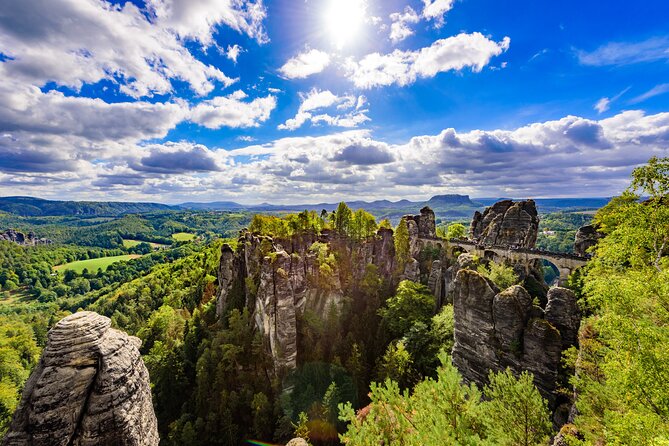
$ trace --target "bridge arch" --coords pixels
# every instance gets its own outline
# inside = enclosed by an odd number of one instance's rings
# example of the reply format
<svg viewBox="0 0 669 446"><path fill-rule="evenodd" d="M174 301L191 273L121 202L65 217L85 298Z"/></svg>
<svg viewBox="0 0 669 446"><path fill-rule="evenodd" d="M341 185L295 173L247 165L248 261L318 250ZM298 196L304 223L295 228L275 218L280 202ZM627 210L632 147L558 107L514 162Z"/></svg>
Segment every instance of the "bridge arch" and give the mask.
<svg viewBox="0 0 669 446"><path fill-rule="evenodd" d="M533 260L542 260L552 263L557 269L559 274L558 285L564 286L572 272L586 264L589 259L586 257L578 256L573 254L559 253L528 248L519 248L504 246L484 246L468 240L453 239L449 241L452 250L461 249L471 254L476 255L482 258L506 260L510 263L521 263L528 264Z"/></svg>

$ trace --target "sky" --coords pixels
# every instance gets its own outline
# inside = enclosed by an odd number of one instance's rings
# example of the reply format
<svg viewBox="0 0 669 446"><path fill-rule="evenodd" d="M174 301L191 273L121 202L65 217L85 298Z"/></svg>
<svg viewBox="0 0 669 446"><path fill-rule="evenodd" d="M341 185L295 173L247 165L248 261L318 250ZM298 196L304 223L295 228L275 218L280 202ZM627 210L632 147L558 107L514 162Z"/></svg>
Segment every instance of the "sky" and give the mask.
<svg viewBox="0 0 669 446"><path fill-rule="evenodd" d="M477 197L588 197L616 195L626 188L632 169L654 156L669 156L669 2L665 1L576 0L557 1L419 0L0 0L0 196L26 195L52 199L146 201L169 203L192 201L234 201L244 203L309 203L359 199L425 199L438 194L459 193Z"/></svg>

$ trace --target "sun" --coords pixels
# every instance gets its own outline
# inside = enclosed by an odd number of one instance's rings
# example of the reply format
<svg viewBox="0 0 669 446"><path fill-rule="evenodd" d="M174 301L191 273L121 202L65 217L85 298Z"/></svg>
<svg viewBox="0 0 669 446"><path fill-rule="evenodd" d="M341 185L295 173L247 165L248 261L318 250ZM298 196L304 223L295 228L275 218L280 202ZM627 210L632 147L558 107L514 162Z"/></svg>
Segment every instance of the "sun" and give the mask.
<svg viewBox="0 0 669 446"><path fill-rule="evenodd" d="M329 0L328 6L326 7L324 19L328 34L333 44L337 49L341 49L355 42L366 20L367 8L367 0Z"/></svg>

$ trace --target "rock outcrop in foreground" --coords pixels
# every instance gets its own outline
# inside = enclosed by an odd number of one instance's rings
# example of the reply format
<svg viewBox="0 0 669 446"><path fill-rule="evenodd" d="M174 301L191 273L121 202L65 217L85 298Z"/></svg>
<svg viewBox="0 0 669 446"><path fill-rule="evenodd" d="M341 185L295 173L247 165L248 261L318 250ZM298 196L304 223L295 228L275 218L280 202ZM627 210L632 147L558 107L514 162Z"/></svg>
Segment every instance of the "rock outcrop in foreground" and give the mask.
<svg viewBox="0 0 669 446"><path fill-rule="evenodd" d="M452 354L454 363L465 379L481 384L487 383L488 370L499 371L509 367L516 373L527 370L533 373L537 387L553 406L558 403L555 392L558 386L562 352L577 342L577 335L580 322L580 313L574 293L566 288L550 287L547 298L548 302L545 308L539 307L523 287L516 285L501 291L492 282L476 271L464 269L457 272L454 297L454 332L455 342Z"/></svg>
<svg viewBox="0 0 669 446"><path fill-rule="evenodd" d="M9 430L3 442L4 446L25 445L76 445L119 445L123 446L146 445L157 445L159 441L156 418L153 411L148 373L138 350L140 340L110 327L110 319L91 312L78 312L63 319L49 332L47 345L39 362L26 384L20 404L15 413Z"/></svg>

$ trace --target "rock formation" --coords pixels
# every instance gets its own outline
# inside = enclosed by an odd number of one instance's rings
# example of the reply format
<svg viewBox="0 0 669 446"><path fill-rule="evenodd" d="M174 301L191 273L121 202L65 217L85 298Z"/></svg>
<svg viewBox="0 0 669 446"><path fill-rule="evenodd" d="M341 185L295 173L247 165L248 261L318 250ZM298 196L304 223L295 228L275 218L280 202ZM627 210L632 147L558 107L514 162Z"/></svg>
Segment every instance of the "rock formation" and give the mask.
<svg viewBox="0 0 669 446"><path fill-rule="evenodd" d="M575 295L569 290L562 288L551 288L548 294L548 303L545 310L534 304L531 297L523 287L517 285L501 291L489 280L474 270L462 269L457 273L453 297L454 313L454 332L455 342L452 353L453 362L466 379L481 385L487 382L488 370L499 371L509 366L516 373L526 369L534 374L536 387L554 405L556 401L555 391L558 384L558 376L562 351L575 343L580 319Z"/></svg>
<svg viewBox="0 0 669 446"><path fill-rule="evenodd" d="M503 246L533 248L537 239L539 219L535 203L533 200L515 202L511 200L502 200L489 207L482 213L476 211L470 226L470 238L478 243L488 246Z"/></svg>
<svg viewBox="0 0 669 446"><path fill-rule="evenodd" d="M373 265L380 277L387 281L398 280L395 274L393 230L381 228L372 239L355 242L330 231L324 231L319 235L312 233L299 234L289 238L273 238L245 232L240 235L237 248L234 252L228 245L223 245L218 275L219 291L217 299L217 310L219 315L223 315L227 307L245 305L252 311L256 325L263 335L277 371L294 369L297 365L297 326L299 317L308 309L324 320L332 307L339 308L351 283L343 283L344 278L356 284L361 281L368 265ZM318 252L313 249L315 241L321 243L328 254L337 251L340 255L340 260L321 268ZM419 279L418 262L414 260L407 265L406 273L413 280Z"/></svg>
<svg viewBox="0 0 669 446"><path fill-rule="evenodd" d="M0 234L0 240L10 241L17 244L22 245L32 246L42 244L52 244L51 240L43 238L37 238L33 232L29 232L26 234L12 229L8 229L1 233Z"/></svg>
<svg viewBox="0 0 669 446"><path fill-rule="evenodd" d="M576 255L585 256L589 254L587 250L591 247L597 244L598 240L603 237L602 233L598 232L597 228L593 225L586 225L579 228L575 236L574 246L573 250Z"/></svg>
<svg viewBox="0 0 669 446"><path fill-rule="evenodd" d="M47 345L39 362L26 384L19 405L3 442L4 446L33 445L37 446L78 445L157 445L159 441L156 418L153 411L148 373L138 350L140 340L110 327L110 320L93 312L78 312L59 321L49 333Z"/></svg>
<svg viewBox="0 0 669 446"><path fill-rule="evenodd" d="M407 223L411 222L415 222L415 234L421 238L436 238L436 234L435 215L431 208L425 205L420 211L420 215L406 215L401 218L407 220Z"/></svg>

